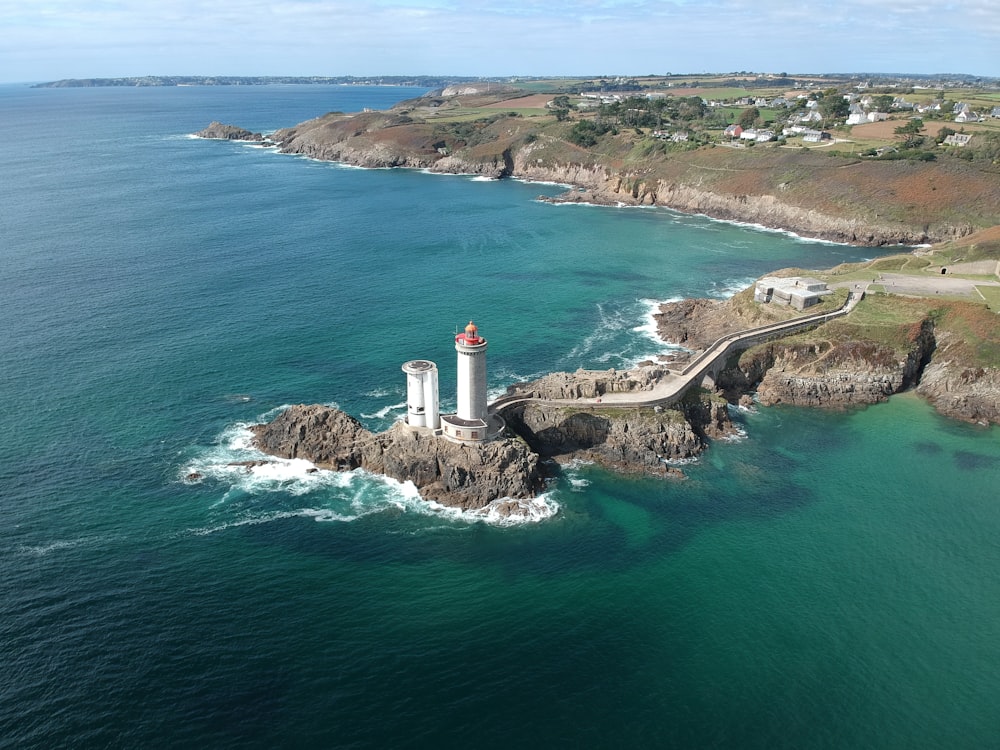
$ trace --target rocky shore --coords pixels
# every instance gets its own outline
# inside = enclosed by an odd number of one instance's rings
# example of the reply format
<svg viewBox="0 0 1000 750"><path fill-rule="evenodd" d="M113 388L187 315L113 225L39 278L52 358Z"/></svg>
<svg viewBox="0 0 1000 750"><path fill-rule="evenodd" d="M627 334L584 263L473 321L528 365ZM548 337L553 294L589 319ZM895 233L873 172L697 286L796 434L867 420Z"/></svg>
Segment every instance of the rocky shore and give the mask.
<svg viewBox="0 0 1000 750"><path fill-rule="evenodd" d="M694 394L675 409L603 406L589 402L555 404L542 400L517 400L500 408L509 435L478 445L457 445L422 429L412 429L401 422L382 433L371 433L353 417L337 409L321 405L299 405L287 409L270 422L252 427L257 449L274 457L306 459L320 468L341 471L360 469L414 484L423 498L466 511L490 510L502 516L522 514L522 501L537 496L545 486L544 458L560 462L584 459L624 473L684 477L682 472L670 463L700 456L711 439L724 437L734 432L725 400L706 394ZM578 377L586 385L568 390L589 392L605 394L608 382L630 383L628 392L640 392L644 379L642 373L594 373L582 371L575 376L566 374L521 386L546 398L565 393L566 381ZM551 388L559 380L563 386Z"/></svg>
<svg viewBox="0 0 1000 750"><path fill-rule="evenodd" d="M846 323L828 324L806 333L752 347L733 357L715 382L730 401L745 399L753 392L761 405L783 404L829 408L842 408L877 403L907 389L913 389L945 416L979 424L1000 424L1000 369L976 365L963 342L948 326L947 316L935 315L932 310L916 321L886 326L876 339L873 332ZM716 338L756 323L747 317L746 310L729 301L685 300L662 305L656 317L661 338L696 349L704 349ZM962 303L952 303L952 316L962 313Z"/></svg>
<svg viewBox="0 0 1000 750"><path fill-rule="evenodd" d="M232 125L227 125L217 121L213 121L204 129L196 133L195 136L200 138L224 140L233 140L255 142L264 142L264 138L261 133L257 133Z"/></svg>
<svg viewBox="0 0 1000 750"><path fill-rule="evenodd" d="M541 198L550 202L580 202L601 205L654 206L795 232L804 236L868 246L938 242L971 234L977 227L965 222L945 223L894 220L866 211L853 211L839 216L793 201L794 193L784 194L785 188L734 191L704 180L704 176L726 167L712 167L680 173L674 178L610 167L591 158L566 162L547 153L546 146L552 139L525 140L517 127L498 133L495 139L475 147L454 148L431 127L411 120L405 109L342 115L328 115L276 131L266 139L282 152L370 168L418 168L440 173L467 174L494 178L515 177L523 180L569 184L572 189L558 196ZM234 140L260 140L260 134L214 122L198 136Z"/></svg>

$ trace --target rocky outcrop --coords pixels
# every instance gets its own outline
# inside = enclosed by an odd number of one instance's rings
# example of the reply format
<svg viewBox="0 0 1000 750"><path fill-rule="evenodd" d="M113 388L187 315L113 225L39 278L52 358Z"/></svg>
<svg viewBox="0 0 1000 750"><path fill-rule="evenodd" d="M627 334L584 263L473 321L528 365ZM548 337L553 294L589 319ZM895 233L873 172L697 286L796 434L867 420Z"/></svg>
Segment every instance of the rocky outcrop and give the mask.
<svg viewBox="0 0 1000 750"><path fill-rule="evenodd" d="M354 418L337 409L321 405L299 405L287 409L271 422L253 427L257 447L265 453L284 458L304 458L323 468L345 471L359 468L399 480L414 482L422 497L465 510L480 509L501 498L521 499L535 496L543 484L537 456L521 440L501 438L479 446L458 445L421 430L412 430L400 422L384 433L374 434L367 430Z"/></svg>
<svg viewBox="0 0 1000 750"><path fill-rule="evenodd" d="M262 142L265 140L261 133L252 132L236 126L224 124L217 121L213 121L204 129L195 134L197 137L209 139L234 140L254 142Z"/></svg>
<svg viewBox="0 0 1000 750"><path fill-rule="evenodd" d="M687 460L697 457L707 448L708 439L724 437L733 433L727 405L723 399L704 395L684 400L679 408L560 404L538 400L515 401L501 410L508 426L542 456L562 461L577 460L591 461L620 472L681 475L680 470L668 466L668 462ZM546 385L526 390L546 392ZM553 377L542 378L551 384Z"/></svg>
<svg viewBox="0 0 1000 750"><path fill-rule="evenodd" d="M954 418L982 424L1000 424L1000 371L992 368L970 367L950 362L934 362L925 368L917 392L928 400L941 413Z"/></svg>
<svg viewBox="0 0 1000 750"><path fill-rule="evenodd" d="M523 397L556 400L591 398L597 398L612 393L634 393L638 395L652 390L658 382L671 374L666 368L654 366L625 371L611 369L604 371L585 370L581 369L573 373L562 372L552 373L534 381L519 383L509 387L507 393L508 397Z"/></svg>
<svg viewBox="0 0 1000 750"><path fill-rule="evenodd" d="M933 348L933 337L928 330L902 358L894 348L872 342L850 342L783 345L770 345L772 363L757 386L758 401L766 406L781 403L801 406L844 407L876 403L913 385L919 378L923 365Z"/></svg>

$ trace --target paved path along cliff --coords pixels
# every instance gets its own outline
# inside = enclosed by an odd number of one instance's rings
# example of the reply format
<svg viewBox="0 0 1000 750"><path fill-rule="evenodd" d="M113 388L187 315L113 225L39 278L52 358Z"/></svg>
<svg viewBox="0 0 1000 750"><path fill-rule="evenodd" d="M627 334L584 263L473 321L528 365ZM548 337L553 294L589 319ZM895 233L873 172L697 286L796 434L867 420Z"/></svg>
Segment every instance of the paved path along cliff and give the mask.
<svg viewBox="0 0 1000 750"><path fill-rule="evenodd" d="M629 391L607 392L586 400L594 405L626 407L674 406L692 385L702 383L707 376L712 377L731 353L771 339L780 337L822 324L835 318L847 315L863 297L867 288L867 283L851 290L845 303L838 311L802 316L785 321L736 332L718 339L678 373L670 371L645 391ZM494 401L490 406L491 412L501 412L515 404L526 401L534 401L556 406L580 406L582 399L562 399L542 398L520 390L521 386L513 386L510 393Z"/></svg>

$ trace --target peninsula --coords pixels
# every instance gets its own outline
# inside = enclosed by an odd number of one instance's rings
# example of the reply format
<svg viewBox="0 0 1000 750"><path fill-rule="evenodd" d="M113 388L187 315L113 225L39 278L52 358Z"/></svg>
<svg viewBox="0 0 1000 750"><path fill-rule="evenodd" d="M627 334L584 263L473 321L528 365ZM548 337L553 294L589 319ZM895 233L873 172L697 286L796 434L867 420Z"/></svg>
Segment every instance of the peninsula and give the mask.
<svg viewBox="0 0 1000 750"><path fill-rule="evenodd" d="M458 412L439 416L435 363L420 359L402 365L407 377L407 417L384 433L371 434L355 419L332 407L303 405L289 408L270 423L253 428L257 446L266 453L285 458L306 458L321 467L339 470L363 469L414 483L423 497L466 510L518 515L531 511L528 501L545 486L544 460L588 460L620 472L683 477L675 463L700 456L712 440L734 433L728 404L784 404L839 408L876 403L911 388L948 416L985 425L1000 423L1000 229L993 229L934 249L813 272L819 278L795 276L795 268L777 272L726 301L694 300L663 304L656 316L662 338L689 348L689 359L644 363L630 371L582 371L551 374L533 382L512 384L505 396L486 404L485 342L472 322L454 343L458 356Z"/></svg>
<svg viewBox="0 0 1000 750"><path fill-rule="evenodd" d="M552 200L624 205L654 205L793 231L803 235L861 245L924 244L955 239L1000 223L1000 116L992 89L903 87L897 81L880 88L853 80L776 78L738 82L649 79L618 81L567 81L518 85L463 83L451 85L383 111L328 114L269 134L265 140L283 152L370 167L401 167L562 183L573 188Z"/></svg>
<svg viewBox="0 0 1000 750"><path fill-rule="evenodd" d="M939 243L907 253L825 270L780 269L727 301L693 300L663 304L656 316L661 338L689 349L689 358L645 362L630 371L577 371L512 385L504 397L485 403L485 343L473 325L455 340L459 356L458 413L437 415L436 367L424 359L403 364L408 380L408 417L383 434L372 434L350 416L326 406L296 406L254 430L259 449L274 456L308 459L321 467L342 470L361 468L415 484L423 497L467 510L520 515L544 486L547 462L584 459L621 472L683 477L676 463L699 456L713 440L733 433L729 404L788 404L838 408L875 403L912 388L949 417L986 425L1000 423L1000 128L975 134L980 146L959 152L933 140L911 114L898 114L899 148L858 155L809 147L800 133L788 132L774 142L714 139L689 111L687 137L664 137L690 109L708 123L705 96L665 94L660 110L633 97L586 107L588 96L540 95L510 88L485 92L474 85L452 86L382 112L334 113L266 135L215 122L197 136L265 143L288 153L370 167L402 167L561 182L573 187L553 200L664 206L865 245ZM811 102L851 99L829 90L798 105L807 119ZM625 127L633 109L659 117L656 130L640 117ZM787 103L804 95L788 92Z"/></svg>

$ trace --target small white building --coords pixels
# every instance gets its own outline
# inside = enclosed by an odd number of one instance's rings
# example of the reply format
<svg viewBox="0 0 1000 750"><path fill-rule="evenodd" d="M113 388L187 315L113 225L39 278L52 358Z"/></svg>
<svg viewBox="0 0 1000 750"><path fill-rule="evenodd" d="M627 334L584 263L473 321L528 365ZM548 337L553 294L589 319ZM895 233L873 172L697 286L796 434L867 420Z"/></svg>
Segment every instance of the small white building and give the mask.
<svg viewBox="0 0 1000 750"><path fill-rule="evenodd" d="M972 136L971 134L957 133L946 136L943 141L943 145L962 147L968 145L971 140Z"/></svg>
<svg viewBox="0 0 1000 750"><path fill-rule="evenodd" d="M799 310L803 310L820 302L823 296L831 293L825 282L809 277L790 277L786 278L772 277L764 277L756 282L754 296L756 302L787 305Z"/></svg>

